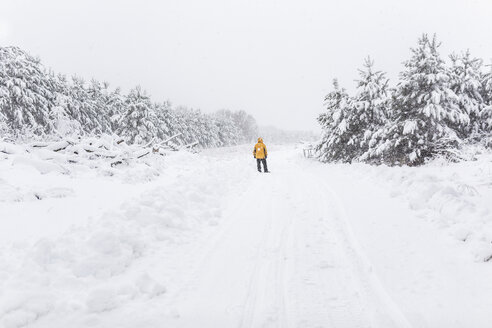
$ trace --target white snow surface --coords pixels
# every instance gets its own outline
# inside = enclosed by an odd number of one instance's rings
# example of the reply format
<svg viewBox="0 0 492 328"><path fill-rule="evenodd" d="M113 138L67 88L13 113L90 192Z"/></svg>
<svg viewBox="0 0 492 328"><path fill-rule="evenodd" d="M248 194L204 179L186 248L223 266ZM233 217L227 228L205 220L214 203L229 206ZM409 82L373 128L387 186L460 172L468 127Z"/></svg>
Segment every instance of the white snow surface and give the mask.
<svg viewBox="0 0 492 328"><path fill-rule="evenodd" d="M0 152L0 327L10 328L29 327L214 327L378 327L489 327L492 320L492 256L492 156L483 153L477 161L451 164L436 161L420 168L393 168L362 165L329 165L303 158L300 147L270 145L268 161L272 174L259 174L249 146L209 150L196 154L176 152L153 161L138 162L112 169L102 162L90 167L66 163L50 153L27 154L15 146L2 143Z"/></svg>

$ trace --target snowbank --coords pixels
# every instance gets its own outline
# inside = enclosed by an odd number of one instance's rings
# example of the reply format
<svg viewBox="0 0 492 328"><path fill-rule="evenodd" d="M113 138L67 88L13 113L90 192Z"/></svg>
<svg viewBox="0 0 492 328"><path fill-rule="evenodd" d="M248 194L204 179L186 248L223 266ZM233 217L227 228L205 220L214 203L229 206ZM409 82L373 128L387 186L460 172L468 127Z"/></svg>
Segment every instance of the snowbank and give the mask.
<svg viewBox="0 0 492 328"><path fill-rule="evenodd" d="M277 248L282 239L290 240L299 258L315 258L306 270L327 283L322 291L318 285L311 286L312 290L324 295L343 287L327 273L338 268L330 267L334 259L345 259L337 251L344 242L351 244L334 224L339 216L349 223L368 262L361 271L378 278L382 286L408 320L416 327L463 327L465 322L474 327L487 327L489 320L490 262L485 262L492 253L490 244L492 155L482 153L475 162L449 164L436 161L420 168L375 167L366 165L327 165L303 158L300 150L285 149L279 151L270 146L272 175L258 175L248 146L207 150L198 155L187 152L170 152L163 156L152 153L111 167L114 158L94 156L100 147L94 142L75 163L66 159L79 156L72 151L58 150L67 144L14 146L7 152L0 153L0 326L8 328L31 327L131 327L136 321L146 326L158 326L163 316L179 318L182 308L173 308L175 298L182 294L187 281L196 281L196 268L207 261L207 253L216 252L216 261L206 278L217 279L214 272L222 269L222 254L231 259L244 257L243 248L257 253L255 246L248 244L251 234L269 236L270 247L260 247L257 254L282 254L279 269L292 254L279 252ZM247 210L258 200L264 211L276 211L278 228L268 226L268 221L255 216L256 227L252 226ZM235 247L220 247L219 241L225 238ZM287 222L295 222L298 228L288 233ZM316 232L317 240L301 234L307 231ZM253 273L244 271L242 276L248 281ZM266 269L272 263L259 256ZM106 151L121 154L118 146ZM330 225L321 220L332 214ZM324 232L308 222L322 224ZM315 247L317 241L327 247L322 250ZM299 291L311 290L302 283ZM307 238L305 243L298 244L299 238ZM330 208L340 203L340 211ZM330 304L338 305L343 304L343 299ZM317 208L326 196L326 204ZM244 232L245 239L235 238Z"/></svg>
<svg viewBox="0 0 492 328"><path fill-rule="evenodd" d="M481 154L476 161L456 163L449 163L437 160L425 166L417 168L401 167L388 168L383 166L379 167L372 167L365 165L354 165L353 172L363 178L370 178L377 184L389 189L392 197L402 198L407 202L410 209L415 212L416 217L423 219L444 230L454 238L460 241L467 248L477 261L488 261L492 259L492 200L492 154Z"/></svg>
<svg viewBox="0 0 492 328"><path fill-rule="evenodd" d="M483 150L469 157L475 160L451 163L443 159L437 159L421 167L388 167L384 165L374 166L359 163L353 164L324 164L325 168L345 177L350 176L368 184L378 186L393 198L403 201L413 213L414 217L430 223L460 242L478 262L488 261L492 260L492 195L492 153ZM374 197L368 194L368 199Z"/></svg>
<svg viewBox="0 0 492 328"><path fill-rule="evenodd" d="M489 296L492 290L492 261L486 262L492 252L490 235L491 215L491 169L490 154L481 154L474 162L451 163L435 161L419 168L374 166L363 164L324 164L314 161L306 163L305 169L310 171L334 191L330 198L338 198L351 229L372 265L371 269L413 327L488 327L492 319L490 311L491 304Z"/></svg>
<svg viewBox="0 0 492 328"><path fill-rule="evenodd" d="M165 255L172 253L176 245L191 242L199 229L213 229L223 219L221 209L235 183L247 179L248 175L241 171L241 163L235 157L225 158L220 162L205 155L198 155L187 152L169 152L164 156L153 154L140 158L132 158L124 163L111 167L115 159L86 154L75 162L69 162L75 151L51 151L59 146L47 145L38 150L31 146L13 146L13 150L0 163L0 211L7 214L0 224L14 236L9 237L11 242L0 241L0 326L8 328L15 328L35 325L40 327L97 325L103 313L109 313L162 296L167 290L163 268L170 269ZM33 238L26 238L23 230L37 224L64 227L48 233L38 231ZM79 211L84 213L76 222L71 219ZM22 214L22 208L29 213L29 217L18 219ZM99 203L97 198L104 199L109 204ZM95 199L85 193L94 193ZM92 208L91 201L99 204ZM31 202L39 207L30 207ZM66 205L73 204L75 208Z"/></svg>

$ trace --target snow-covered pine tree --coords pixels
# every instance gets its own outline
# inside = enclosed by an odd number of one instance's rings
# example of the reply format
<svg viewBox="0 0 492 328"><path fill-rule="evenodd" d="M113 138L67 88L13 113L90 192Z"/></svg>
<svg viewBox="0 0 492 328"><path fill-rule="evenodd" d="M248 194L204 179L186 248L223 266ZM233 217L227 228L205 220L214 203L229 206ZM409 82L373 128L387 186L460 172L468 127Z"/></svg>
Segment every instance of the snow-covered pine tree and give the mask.
<svg viewBox="0 0 492 328"><path fill-rule="evenodd" d="M112 133L112 126L110 118L112 109L110 105L111 105L112 101L111 96L111 92L109 89L109 82L100 82L94 79L92 79L88 86L87 91L93 105L94 114L94 118L96 122L96 129L103 133Z"/></svg>
<svg viewBox="0 0 492 328"><path fill-rule="evenodd" d="M155 104L156 119L157 137L162 140L164 140L178 133L177 128L177 121L173 111L171 103L167 100L166 102Z"/></svg>
<svg viewBox="0 0 492 328"><path fill-rule="evenodd" d="M179 106L175 109L176 121L175 128L177 132L181 133L180 141L184 144L188 144L193 142L200 141L196 137L197 133L198 133L194 117L192 110L184 106Z"/></svg>
<svg viewBox="0 0 492 328"><path fill-rule="evenodd" d="M84 130L80 123L76 120L71 117L68 112L68 104L73 100L63 94L58 93L55 101L55 105L51 112L51 116L54 122L55 126L55 133L61 136L69 136L80 135Z"/></svg>
<svg viewBox="0 0 492 328"><path fill-rule="evenodd" d="M39 61L17 48L0 48L0 130L3 135L24 136L34 133L38 135L49 134L57 134L62 135L87 133L95 135L114 132L128 136L128 142L145 142L154 137L162 140L180 132L184 134L177 140L184 144L198 141L202 147L211 147L234 144L239 140L250 140L257 137L257 126L254 118L243 111L231 113L226 118L211 114L204 114L197 110L173 110L170 103L153 104L148 95L139 88L132 89L126 97L121 95L120 89L110 90L108 84L92 80L88 85L82 78L74 77L69 81L62 75L57 76L45 70Z"/></svg>
<svg viewBox="0 0 492 328"><path fill-rule="evenodd" d="M3 113L5 112L7 107L10 102L10 95L5 85L4 85L2 80L0 80L0 131L2 135L5 135L13 133L8 124L7 118L5 114ZM4 64L0 60L0 75L3 69L1 66ZM0 79L3 79L1 75Z"/></svg>
<svg viewBox="0 0 492 328"><path fill-rule="evenodd" d="M123 117L126 112L125 107L125 97L121 94L121 90L119 87L111 91L104 91L107 92L107 95L106 103L107 109L106 111L108 116L107 119L109 120L110 128L111 133L115 133L118 130L120 121Z"/></svg>
<svg viewBox="0 0 492 328"><path fill-rule="evenodd" d="M450 87L458 98L458 105L460 109L460 113L464 119L455 121L451 125L458 133L460 137L465 138L472 136L476 137L479 132L479 121L480 115L483 105L483 101L481 93L481 74L482 60L476 58L472 58L469 51L467 51L459 55L454 54L450 55L452 63L450 70ZM466 123L469 118L469 124Z"/></svg>
<svg viewBox="0 0 492 328"><path fill-rule="evenodd" d="M384 162L391 165L419 165L424 163L426 159L431 158L440 153L447 154L458 146L459 140L454 130L450 128L448 124L458 126L467 122L467 116L460 109L457 103L457 97L449 87L449 78L444 63L438 52L439 44L434 36L431 40L425 33L418 41L418 46L411 49L412 57L404 63L406 70L400 74L400 81L395 91L392 109L392 123L388 126L377 147L375 153Z"/></svg>
<svg viewBox="0 0 492 328"><path fill-rule="evenodd" d="M53 92L52 82L39 60L31 56L17 47L0 47L0 110L9 128L14 135L21 136L32 134L40 135L53 132L55 127L50 116L50 111L53 107L56 96Z"/></svg>
<svg viewBox="0 0 492 328"><path fill-rule="evenodd" d="M223 145L221 142L219 134L219 130L217 125L215 116L211 114L202 114L202 116L205 132L208 138L208 143L207 147L218 147Z"/></svg>
<svg viewBox="0 0 492 328"><path fill-rule="evenodd" d="M357 89L354 97L349 97L344 89L340 89L336 80L334 82L334 90L326 96L325 101L327 112L320 115L318 119L323 129L323 138L318 148L320 159L324 161L349 162L356 160L368 160L370 156L370 151L377 141L388 118L388 80L383 72L373 70L373 61L368 57L364 63L364 68L359 70L360 78L357 82Z"/></svg>
<svg viewBox="0 0 492 328"><path fill-rule="evenodd" d="M338 81L335 79L333 82L333 89L325 98L326 113L319 114L318 121L322 129L322 137L320 142L316 147L319 159L325 162L351 162L358 152L359 147L355 143L350 134L347 118L350 114L351 107L349 97L345 90L339 87Z"/></svg>
<svg viewBox="0 0 492 328"><path fill-rule="evenodd" d="M183 133L182 140L185 144L196 142L202 147L215 147L220 146L220 140L218 127L217 127L214 116L209 114L203 114L200 110L188 108L181 106L176 109L176 117L178 129L179 132Z"/></svg>
<svg viewBox="0 0 492 328"><path fill-rule="evenodd" d="M0 141L4 138L9 137L11 133L11 131L8 126L7 124L7 120L6 118L0 110ZM0 94L0 109L2 105L2 97Z"/></svg>
<svg viewBox="0 0 492 328"><path fill-rule="evenodd" d="M258 126L256 120L249 114L245 110L235 111L231 112L231 117L233 121L239 132L238 141L242 143L247 142L256 141L256 138L258 138Z"/></svg>
<svg viewBox="0 0 492 328"><path fill-rule="evenodd" d="M154 107L147 93L138 86L132 89L126 97L125 102L126 112L120 121L117 133L126 138L128 143L142 143L147 142L156 136L157 132L155 125L156 120L155 116Z"/></svg>
<svg viewBox="0 0 492 328"><path fill-rule="evenodd" d="M238 144L240 136L240 132L233 119L233 113L229 110L220 110L215 113L215 120L218 130L218 135L221 145L227 146L234 145Z"/></svg>
<svg viewBox="0 0 492 328"><path fill-rule="evenodd" d="M199 145L203 147L214 147L216 146L214 138L214 132L212 129L212 125L208 124L206 116L198 109L190 109L188 119L191 124L190 128L192 129L190 134L194 140L198 141Z"/></svg>
<svg viewBox="0 0 492 328"><path fill-rule="evenodd" d="M373 70L374 62L368 57L364 63L364 68L359 70L360 78L357 82L357 87L355 95L350 103L353 107L347 120L356 143L360 149L358 151L360 155L359 159L363 161L368 161L377 143L385 125L387 124L389 115L389 106L388 83L389 81L384 72Z"/></svg>
<svg viewBox="0 0 492 328"><path fill-rule="evenodd" d="M487 134L492 134L492 64L488 65L489 69L486 73L483 74L481 81L482 86L481 91L483 102L483 107L480 114L480 130Z"/></svg>
<svg viewBox="0 0 492 328"><path fill-rule="evenodd" d="M90 134L99 134L102 132L103 128L99 120L97 104L89 93L85 81L81 78L74 75L71 79L71 83L66 86L62 92L67 97L66 110L70 117L81 124L83 131Z"/></svg>
<svg viewBox="0 0 492 328"><path fill-rule="evenodd" d="M76 108L80 107L73 97L72 86L67 80L64 75L58 75L54 78L57 80L56 87L54 91L56 95L55 102L54 100L55 106L51 112L51 116L54 122L55 128L55 133L63 136L70 135L80 135L85 130L78 118L73 115Z"/></svg>

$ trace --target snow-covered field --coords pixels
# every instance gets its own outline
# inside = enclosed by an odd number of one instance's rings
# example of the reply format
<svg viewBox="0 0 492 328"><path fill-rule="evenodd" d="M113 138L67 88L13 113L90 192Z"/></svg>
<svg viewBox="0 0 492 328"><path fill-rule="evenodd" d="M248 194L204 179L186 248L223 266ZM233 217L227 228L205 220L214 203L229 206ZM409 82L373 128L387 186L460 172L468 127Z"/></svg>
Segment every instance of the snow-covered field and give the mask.
<svg viewBox="0 0 492 328"><path fill-rule="evenodd" d="M161 158L139 161L111 168L104 160L96 165L69 164L41 153L23 154L14 149L0 155L0 327L379 327L489 327L492 320L492 260L487 262L492 254L492 164L490 155L481 155L478 161L455 164L432 163L421 168L392 168L361 165L327 165L303 158L301 149L294 146L270 146L268 159L272 174L260 174L255 171L256 164L248 146L208 150L200 153L174 152Z"/></svg>

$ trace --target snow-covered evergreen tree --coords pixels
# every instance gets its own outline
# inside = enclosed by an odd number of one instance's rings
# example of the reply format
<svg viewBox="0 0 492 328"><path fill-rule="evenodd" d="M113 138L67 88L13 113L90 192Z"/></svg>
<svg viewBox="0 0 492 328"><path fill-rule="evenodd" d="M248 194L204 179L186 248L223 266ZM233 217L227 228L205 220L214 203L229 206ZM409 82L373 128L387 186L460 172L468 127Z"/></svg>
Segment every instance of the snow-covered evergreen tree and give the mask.
<svg viewBox="0 0 492 328"><path fill-rule="evenodd" d="M6 135L12 133L11 128L10 130L6 115L4 113L6 110L7 106L9 103L9 97L10 95L7 88L6 88L0 80L0 131L2 135ZM3 64L0 61L0 66ZM0 67L0 71L2 68Z"/></svg>
<svg viewBox="0 0 492 328"><path fill-rule="evenodd" d="M256 141L256 138L258 138L258 126L256 120L249 114L243 110L239 110L234 112L232 117L235 125L237 126L241 134L240 138L240 142L249 142Z"/></svg>
<svg viewBox="0 0 492 328"><path fill-rule="evenodd" d="M178 133L177 126L177 121L173 111L171 103L168 101L163 103L155 104L156 119L157 121L156 127L157 129L157 138L164 140Z"/></svg>
<svg viewBox="0 0 492 328"><path fill-rule="evenodd" d="M74 77L69 80L63 75L55 75L45 70L39 61L18 48L12 47L0 48L0 131L3 136L10 135L18 137L34 134L41 135L79 135L85 133L93 135L104 133L118 133L127 138L130 143L146 142L153 138L166 139L178 133L183 133L176 142L186 144L198 141L202 147L212 147L235 144L239 141L256 138L257 125L253 117L244 111L232 112L225 116L213 114L205 114L198 110L174 110L169 102L154 104L146 93L139 87L131 90L127 96L122 95L119 88L111 90L108 83L102 83L96 80L86 83L82 78Z"/></svg>
<svg viewBox="0 0 492 328"><path fill-rule="evenodd" d="M55 105L50 113L55 125L55 133L62 136L80 135L84 130L81 124L76 120L71 117L68 111L69 105L72 99L63 94L58 93L55 101Z"/></svg>
<svg viewBox="0 0 492 328"><path fill-rule="evenodd" d="M218 128L216 124L215 120L213 116L209 114L205 114L201 116L201 121L203 132L203 134L206 138L206 142L205 147L217 147L221 146L221 142L220 141Z"/></svg>
<svg viewBox="0 0 492 328"><path fill-rule="evenodd" d="M204 114L199 110L191 109L181 106L175 110L177 131L183 134L181 140L187 144L196 142L203 147L216 147L237 144L244 136L244 130L239 129L236 125L235 120L239 117L243 119L244 127L250 129L254 126L256 126L256 122L249 119L248 114L244 115L240 112L230 112L222 111L212 114Z"/></svg>
<svg viewBox="0 0 492 328"><path fill-rule="evenodd" d="M157 130L155 125L156 119L156 115L154 111L154 107L147 93L138 86L138 87L132 89L126 97L125 102L126 112L120 121L119 124L118 134L127 138L128 143L140 143L147 142L156 136Z"/></svg>
<svg viewBox="0 0 492 328"><path fill-rule="evenodd" d="M201 110L191 109L188 111L188 115L186 119L188 123L189 134L191 139L186 142L189 143L196 141L203 147L216 147L218 142L217 132L214 128L214 126L210 121L209 117L201 113Z"/></svg>
<svg viewBox="0 0 492 328"><path fill-rule="evenodd" d="M66 84L61 92L66 97L65 108L66 111L72 119L80 123L85 132L91 134L100 134L103 130L98 118L99 118L98 111L96 103L88 92L85 81L81 77L72 76L70 83Z"/></svg>
<svg viewBox="0 0 492 328"><path fill-rule="evenodd" d="M229 110L221 110L215 113L215 122L217 126L220 144L226 146L235 145L239 143L240 135L241 134L239 129L236 125L233 119L233 113Z"/></svg>
<svg viewBox="0 0 492 328"><path fill-rule="evenodd" d="M175 111L176 117L176 123L175 127L177 132L181 133L180 140L183 144L189 144L197 141L200 142L196 137L199 132L198 127L196 123L196 117L193 110L188 108L184 106L178 106Z"/></svg>
<svg viewBox="0 0 492 328"><path fill-rule="evenodd" d="M8 137L11 133L11 131L8 126L6 117L5 117L1 111L0 112L0 140L1 140L6 137ZM0 109L2 105L2 98L0 95Z"/></svg>
<svg viewBox="0 0 492 328"><path fill-rule="evenodd" d="M393 115L392 122L385 131L374 154L388 164L409 165L421 165L425 160L456 146L459 141L455 133L447 124L459 126L468 124L468 116L459 108L456 95L449 87L449 79L444 63L438 52L439 44L434 36L431 40L425 33L419 40L416 48L411 49L413 57L405 63L406 70L400 74L400 81L395 92L392 111Z"/></svg>
<svg viewBox="0 0 492 328"><path fill-rule="evenodd" d="M50 116L50 111L53 107L56 96L53 92L54 87L45 70L38 60L16 47L5 47L0 49L0 111L6 121L12 132L17 135L24 135L33 133L38 135L53 132L55 128Z"/></svg>
<svg viewBox="0 0 492 328"><path fill-rule="evenodd" d="M324 98L328 111L319 116L318 120L323 130L323 138L318 147L320 159L324 161L349 162L356 160L367 160L371 150L378 138L380 131L384 126L388 118L388 80L383 72L373 70L373 61L368 57L364 63L364 68L359 70L360 78L357 82L357 89L354 97L349 97L344 90L340 88L336 79L333 83L335 89Z"/></svg>
<svg viewBox="0 0 492 328"><path fill-rule="evenodd" d="M87 89L87 92L93 105L94 115L96 130L105 133L111 133L112 126L111 122L112 110L111 106L113 101L111 92L109 89L109 83L105 82L102 83L94 79L92 79Z"/></svg>
<svg viewBox="0 0 492 328"><path fill-rule="evenodd" d="M107 108L107 113L108 117L110 126L110 131L114 133L118 130L120 121L123 117L125 113L125 99L121 92L120 87L115 89L108 92L106 104Z"/></svg>
<svg viewBox="0 0 492 328"><path fill-rule="evenodd" d="M452 63L450 70L450 86L458 98L458 104L461 115L466 115L463 120L457 120L449 125L456 130L460 136L464 138L475 135L479 132L479 123L480 115L483 105L483 101L481 93L481 71L482 61L476 58L472 58L468 50L460 55L453 54L450 56ZM466 123L469 118L469 124Z"/></svg>
<svg viewBox="0 0 492 328"><path fill-rule="evenodd" d="M333 90L325 98L326 112L319 115L318 121L322 128L323 136L316 148L320 160L326 162L351 162L358 152L359 149L349 130L349 125L346 118L350 116L351 106L348 95L344 89L339 87L338 80L333 80Z"/></svg>
<svg viewBox="0 0 492 328"><path fill-rule="evenodd" d="M353 108L349 111L350 115L347 119L353 137L360 148L358 151L360 160L367 160L377 143L385 125L388 121L389 113L389 107L388 80L384 72L373 70L374 62L368 57L364 63L364 69L359 70L360 78L357 82L357 87L355 95L350 103Z"/></svg>
<svg viewBox="0 0 492 328"><path fill-rule="evenodd" d="M490 64L487 72L483 74L481 81L482 86L481 91L483 102L483 107L480 113L480 128L482 132L488 133L492 133L492 64Z"/></svg>

